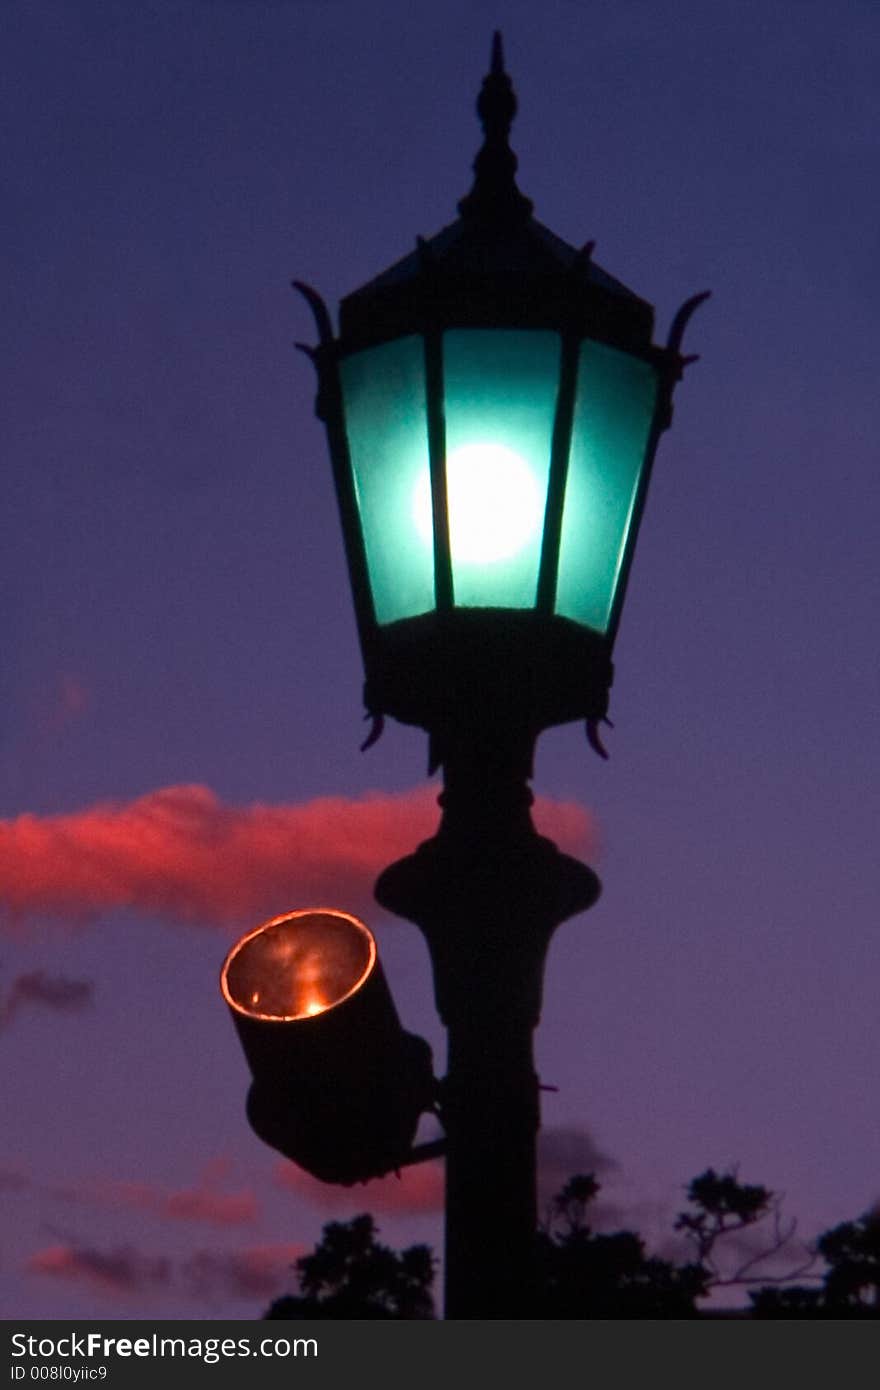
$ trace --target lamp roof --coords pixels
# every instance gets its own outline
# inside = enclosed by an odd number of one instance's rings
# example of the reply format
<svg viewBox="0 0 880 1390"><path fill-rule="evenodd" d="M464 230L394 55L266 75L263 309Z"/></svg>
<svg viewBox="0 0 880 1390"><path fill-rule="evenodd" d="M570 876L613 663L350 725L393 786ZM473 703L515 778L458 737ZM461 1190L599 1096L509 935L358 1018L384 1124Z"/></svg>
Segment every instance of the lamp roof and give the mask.
<svg viewBox="0 0 880 1390"><path fill-rule="evenodd" d="M541 327L586 334L638 351L649 347L653 328L653 307L592 260L592 242L578 250L532 217L532 203L516 186L517 161L508 139L517 104L511 81L504 69L500 34L494 34L491 66L476 103L484 131L484 142L474 161L474 185L459 205L460 218L429 239L418 238L416 249L341 301L340 332L343 343L352 348L434 326Z"/></svg>

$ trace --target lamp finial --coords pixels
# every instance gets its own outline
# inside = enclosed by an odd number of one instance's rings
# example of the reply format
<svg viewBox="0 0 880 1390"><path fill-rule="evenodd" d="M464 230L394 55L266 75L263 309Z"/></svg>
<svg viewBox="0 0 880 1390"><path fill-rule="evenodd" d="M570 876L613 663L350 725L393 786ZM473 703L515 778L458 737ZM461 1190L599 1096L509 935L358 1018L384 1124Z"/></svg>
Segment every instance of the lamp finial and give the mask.
<svg viewBox="0 0 880 1390"><path fill-rule="evenodd" d="M483 81L476 106L484 134L484 142L474 161L475 180L472 190L459 204L459 211L464 218L495 222L523 221L531 214L533 203L518 190L515 178L518 161L509 144L510 129L517 110L517 100L509 75L505 72L501 32L494 31L489 72Z"/></svg>

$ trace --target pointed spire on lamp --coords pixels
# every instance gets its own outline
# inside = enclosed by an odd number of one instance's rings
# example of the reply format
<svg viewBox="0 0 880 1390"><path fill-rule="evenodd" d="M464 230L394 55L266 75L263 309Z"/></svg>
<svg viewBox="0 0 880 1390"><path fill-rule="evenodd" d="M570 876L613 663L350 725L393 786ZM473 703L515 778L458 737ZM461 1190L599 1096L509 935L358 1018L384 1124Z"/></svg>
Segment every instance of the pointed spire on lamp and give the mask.
<svg viewBox="0 0 880 1390"><path fill-rule="evenodd" d="M496 31L493 37L490 70L483 82L477 103L477 110L484 133L484 142L474 161L475 180L470 193L458 203L462 218L497 223L516 223L524 221L531 215L533 204L517 187L515 176L518 164L517 158L509 144L510 129L517 110L517 101L510 78L505 72L501 33Z"/></svg>

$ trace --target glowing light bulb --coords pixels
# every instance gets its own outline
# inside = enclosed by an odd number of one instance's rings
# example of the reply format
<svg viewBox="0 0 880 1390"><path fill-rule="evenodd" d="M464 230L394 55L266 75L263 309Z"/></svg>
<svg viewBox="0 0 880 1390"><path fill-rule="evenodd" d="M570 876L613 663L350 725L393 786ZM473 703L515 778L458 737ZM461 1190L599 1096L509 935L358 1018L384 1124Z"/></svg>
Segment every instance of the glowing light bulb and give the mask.
<svg viewBox="0 0 880 1390"><path fill-rule="evenodd" d="M465 564L489 564L512 557L533 538L543 519L543 494L526 460L509 447L489 441L470 443L455 450L447 457L447 482L450 543L453 562ZM433 536L430 479L426 472L421 477L413 498L413 517L419 537L430 546Z"/></svg>
<svg viewBox="0 0 880 1390"><path fill-rule="evenodd" d="M305 1007L305 1011L306 1015L311 1016L318 1014L324 1010L326 1006L316 999L309 1000Z"/></svg>

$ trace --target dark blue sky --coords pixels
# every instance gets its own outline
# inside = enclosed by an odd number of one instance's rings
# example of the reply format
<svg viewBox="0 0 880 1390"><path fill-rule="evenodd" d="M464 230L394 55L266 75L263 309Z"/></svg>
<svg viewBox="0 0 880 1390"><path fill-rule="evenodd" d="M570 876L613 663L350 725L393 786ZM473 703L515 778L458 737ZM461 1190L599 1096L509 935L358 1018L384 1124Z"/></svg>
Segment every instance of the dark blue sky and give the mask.
<svg viewBox="0 0 880 1390"><path fill-rule="evenodd" d="M454 217L479 140L473 102L499 24L520 102L513 142L537 217L573 244L596 238L596 260L657 306L659 337L689 294L711 287L714 297L693 322L688 348L701 354L677 395L674 428L662 442L616 650L609 763L593 757L578 727L545 735L536 789L587 808L604 896L556 937L549 962L538 1054L546 1095L547 1163L584 1165L599 1153L612 1214L667 1230L684 1183L710 1163L784 1190L806 1236L880 1198L880 1136L876 1123L879 611L876 321L880 297L880 16L874 3L670 1L403 4L266 0L10 0L4 8L3 668L0 668L1 1184L8 1211L0 1304L6 1317L255 1315L283 1282L287 1245L313 1242L327 1213L282 1183L243 1115L245 1070L215 976L253 901L267 914L308 903L273 896L284 875L261 878L272 808L290 826L290 891L340 891L339 907L368 911L363 885L383 867L383 810L350 813L372 818L376 862L351 866L341 803L328 816L311 804L326 797L408 792L424 779L425 750L418 732L391 727L380 744L362 756L361 671L323 433L314 418L312 368L291 347L313 331L288 284L296 275L334 303ZM371 916L406 1025L431 1037L442 1070L427 958L412 927ZM198 894L206 840L244 811L238 892L214 925ZM385 1213L382 1232L391 1240L438 1239L437 1219ZM372 1190L352 1194L349 1211L374 1204Z"/></svg>

